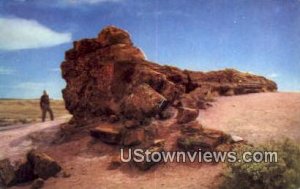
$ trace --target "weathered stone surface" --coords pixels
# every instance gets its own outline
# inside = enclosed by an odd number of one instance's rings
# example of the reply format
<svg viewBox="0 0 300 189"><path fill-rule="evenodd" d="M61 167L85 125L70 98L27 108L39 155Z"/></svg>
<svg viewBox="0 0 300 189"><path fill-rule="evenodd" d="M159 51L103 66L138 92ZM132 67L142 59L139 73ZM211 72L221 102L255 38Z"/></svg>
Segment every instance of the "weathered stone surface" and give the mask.
<svg viewBox="0 0 300 189"><path fill-rule="evenodd" d="M152 146L161 147L163 148L165 144L165 139L154 139L153 142Z"/></svg>
<svg viewBox="0 0 300 189"><path fill-rule="evenodd" d="M22 183L34 180L37 177L34 174L34 169L32 164L27 160L17 162L14 169L15 169L15 182L18 183Z"/></svg>
<svg viewBox="0 0 300 189"><path fill-rule="evenodd" d="M208 88L202 87L204 88L199 87L194 90L188 93L183 94L179 99L179 103L178 106L181 107L185 107L197 109L205 109L206 107L205 103L206 103L210 94L210 88Z"/></svg>
<svg viewBox="0 0 300 189"><path fill-rule="evenodd" d="M33 171L34 175L43 179L47 179L54 176L59 172L60 172L62 168L61 167L56 161L46 154L33 150L27 154L27 157L29 161L33 166Z"/></svg>
<svg viewBox="0 0 300 189"><path fill-rule="evenodd" d="M103 142L110 144L119 144L121 141L121 130L113 125L108 125L102 125L97 127L90 130L90 134L91 136L101 140Z"/></svg>
<svg viewBox="0 0 300 189"><path fill-rule="evenodd" d="M177 143L178 147L184 150L189 151L196 151L200 149L204 151L213 151L218 145L227 143L230 139L230 136L221 131L212 129L204 128L199 129L195 126L198 124L192 123L194 124L190 124L190 126L188 130L183 130L182 135L178 138Z"/></svg>
<svg viewBox="0 0 300 189"><path fill-rule="evenodd" d="M44 185L44 181L45 183L44 179L40 178L38 178L34 180L31 186L31 189L41 189Z"/></svg>
<svg viewBox="0 0 300 189"><path fill-rule="evenodd" d="M114 115L110 115L109 118L109 122L112 123L118 122L120 119L118 116Z"/></svg>
<svg viewBox="0 0 300 189"><path fill-rule="evenodd" d="M100 116L119 115L132 119L142 119L146 117L154 117L166 108L176 102L180 102L183 107L198 109L199 108L206 108L205 102L215 95L233 95L257 92L274 91L278 88L275 83L263 77L237 71L232 69L228 69L220 71L204 72L184 71L172 66L162 66L145 59L144 53L133 45L129 33L114 26L110 26L103 29L100 33L97 38L85 39L74 42L73 47L65 53L65 59L61 65L62 75L67 84L63 92L66 107L73 116L77 125L84 125L84 121L94 119Z"/></svg>
<svg viewBox="0 0 300 189"><path fill-rule="evenodd" d="M201 135L198 135L194 136L183 136L179 137L177 141L178 147L184 150L191 151L196 151L200 149L204 151L211 151L219 144L218 140L211 138L207 136Z"/></svg>
<svg viewBox="0 0 300 189"><path fill-rule="evenodd" d="M12 186L10 185L14 184L15 180L15 176L14 167L13 167L8 159L5 159L0 161L0 184L2 181L3 185L8 186Z"/></svg>
<svg viewBox="0 0 300 189"><path fill-rule="evenodd" d="M123 137L123 145L128 146L138 145L142 143L145 139L145 134L144 129L136 129L132 130L133 129L129 130L126 130L124 133L122 139Z"/></svg>
<svg viewBox="0 0 300 189"><path fill-rule="evenodd" d="M127 31L121 30L120 29L113 26L111 26L103 29L99 34L97 40L101 45L102 46L108 46L118 44L125 44L132 45L132 43L129 35Z"/></svg>
<svg viewBox="0 0 300 189"><path fill-rule="evenodd" d="M174 116L175 114L175 108L169 107L163 110L163 111L159 113L159 118L163 120L168 119Z"/></svg>
<svg viewBox="0 0 300 189"><path fill-rule="evenodd" d="M202 133L203 129L203 126L197 121L194 121L181 125L181 132L186 135L194 135L198 133Z"/></svg>
<svg viewBox="0 0 300 189"><path fill-rule="evenodd" d="M189 108L185 107L181 107L180 109L179 107L177 118L177 122L180 123L187 123L193 121L198 117L199 111L198 109Z"/></svg>
<svg viewBox="0 0 300 189"><path fill-rule="evenodd" d="M236 94L234 95L256 92L276 91L277 87L276 83L261 76L254 75L249 73L245 73L232 69L227 69L219 71L203 72L199 72L187 71L192 81L198 85L198 86L203 87L210 88L211 92L220 95Z"/></svg>
<svg viewBox="0 0 300 189"><path fill-rule="evenodd" d="M166 98L157 92L147 84L143 84L138 86L134 89L132 93L125 97L123 102L121 106L122 108L122 113L128 117L131 118L135 118L141 120L146 116L149 117L153 116L157 114L161 111L164 104L167 101Z"/></svg>
<svg viewBox="0 0 300 189"><path fill-rule="evenodd" d="M140 124L141 126L140 121L134 120L125 120L123 124L124 126L125 127L129 129L131 128L135 128L140 126Z"/></svg>

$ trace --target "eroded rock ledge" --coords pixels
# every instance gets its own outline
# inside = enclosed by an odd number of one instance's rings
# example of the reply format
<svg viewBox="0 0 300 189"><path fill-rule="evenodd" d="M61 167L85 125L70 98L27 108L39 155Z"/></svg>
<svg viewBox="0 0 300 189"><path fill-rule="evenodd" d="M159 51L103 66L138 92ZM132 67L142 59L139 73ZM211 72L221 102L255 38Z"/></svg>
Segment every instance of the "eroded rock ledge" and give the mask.
<svg viewBox="0 0 300 189"><path fill-rule="evenodd" d="M201 108L205 108L205 101L213 96L224 95L236 95L240 94L273 91L277 90L276 83L263 77L237 71L233 69L226 69L221 71L203 72L198 72L186 70L182 70L171 66L163 66L147 60L141 50L133 45L129 34L125 31L113 26L108 26L101 31L97 38L88 39L84 39L74 42L74 47L65 53L65 61L61 64L62 74L67 84L63 92L63 97L67 108L73 116L75 123L82 123L86 120L97 118L100 116L116 116L116 119L130 119L143 121L146 118L162 114L168 107L172 106L196 109Z"/></svg>

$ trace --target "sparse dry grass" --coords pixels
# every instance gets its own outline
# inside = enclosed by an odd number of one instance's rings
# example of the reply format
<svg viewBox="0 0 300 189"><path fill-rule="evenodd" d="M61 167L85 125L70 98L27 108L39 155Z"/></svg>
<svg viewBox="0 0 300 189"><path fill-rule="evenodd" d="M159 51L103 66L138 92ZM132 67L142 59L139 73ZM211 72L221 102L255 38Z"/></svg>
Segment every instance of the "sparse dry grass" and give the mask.
<svg viewBox="0 0 300 189"><path fill-rule="evenodd" d="M24 100L14 99L10 100L6 99L0 99L0 127L10 125L23 123L21 124L30 123L41 121L41 112L39 104L39 100ZM67 110L65 109L63 100L51 100L51 107L53 111L55 118L61 117L69 114ZM46 119L50 119L48 113Z"/></svg>

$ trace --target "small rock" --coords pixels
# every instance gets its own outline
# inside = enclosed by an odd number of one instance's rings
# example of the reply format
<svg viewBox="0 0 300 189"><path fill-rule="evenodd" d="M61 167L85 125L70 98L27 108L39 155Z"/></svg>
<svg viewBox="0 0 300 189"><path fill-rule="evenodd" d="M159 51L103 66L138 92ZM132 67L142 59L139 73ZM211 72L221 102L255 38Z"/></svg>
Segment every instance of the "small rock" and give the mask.
<svg viewBox="0 0 300 189"><path fill-rule="evenodd" d="M242 137L233 135L231 137L232 142L236 143L244 141L244 139Z"/></svg>
<svg viewBox="0 0 300 189"><path fill-rule="evenodd" d="M199 111L198 109L189 108L185 107L181 107L183 108L179 108L179 109L177 117L177 123L187 123L193 121L198 117Z"/></svg>
<svg viewBox="0 0 300 189"><path fill-rule="evenodd" d="M102 125L100 126L99 126L90 130L90 134L91 136L101 140L103 142L110 144L119 144L121 141L121 134L120 129L113 125Z"/></svg>
<svg viewBox="0 0 300 189"><path fill-rule="evenodd" d="M50 177L54 176L59 172L61 171L61 167L56 161L46 154L33 150L27 154L27 157L29 161L33 166L34 170L33 171L36 176L44 179L48 179Z"/></svg>
<svg viewBox="0 0 300 189"><path fill-rule="evenodd" d="M130 129L131 128L135 128L140 126L140 125L139 121L135 120L125 120L123 124L124 126L125 127Z"/></svg>
<svg viewBox="0 0 300 189"><path fill-rule="evenodd" d="M235 93L233 89L230 89L224 93L224 96L231 96L235 95Z"/></svg>
<svg viewBox="0 0 300 189"><path fill-rule="evenodd" d="M153 142L153 146L162 147L165 145L165 140L163 139L155 139Z"/></svg>
<svg viewBox="0 0 300 189"><path fill-rule="evenodd" d="M71 177L71 174L65 171L63 171L63 178L67 178Z"/></svg>
<svg viewBox="0 0 300 189"><path fill-rule="evenodd" d="M110 115L109 120L110 123L115 123L119 121L120 120L118 116L114 115Z"/></svg>
<svg viewBox="0 0 300 189"><path fill-rule="evenodd" d="M41 178L37 178L39 179L35 179L32 184L31 187L31 189L41 189L44 185L44 180Z"/></svg>
<svg viewBox="0 0 300 189"><path fill-rule="evenodd" d="M68 178L72 175L71 174L67 172L64 170L60 172L55 176L57 177L64 178Z"/></svg>

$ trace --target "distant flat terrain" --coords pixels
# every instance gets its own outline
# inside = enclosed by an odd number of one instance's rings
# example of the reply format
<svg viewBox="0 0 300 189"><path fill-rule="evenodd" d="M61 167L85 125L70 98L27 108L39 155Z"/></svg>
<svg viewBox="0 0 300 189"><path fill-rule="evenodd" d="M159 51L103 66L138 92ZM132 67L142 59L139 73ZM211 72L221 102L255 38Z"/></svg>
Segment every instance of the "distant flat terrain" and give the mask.
<svg viewBox="0 0 300 189"><path fill-rule="evenodd" d="M0 127L4 127L5 126L23 124L36 122L41 121L41 112L39 104L39 100L34 100L12 99L0 99ZM69 114L67 110L65 109L64 102L63 100L51 100L51 107L53 111L56 118L68 115ZM49 119L49 115L47 113L47 119Z"/></svg>
<svg viewBox="0 0 300 189"><path fill-rule="evenodd" d="M240 136L252 143L261 143L272 139L276 140L287 137L300 143L300 93L289 93L278 92L274 93L262 93L242 95L238 96L222 97L217 98L212 107L200 112L198 119L203 125L207 127L219 129L231 134Z"/></svg>

